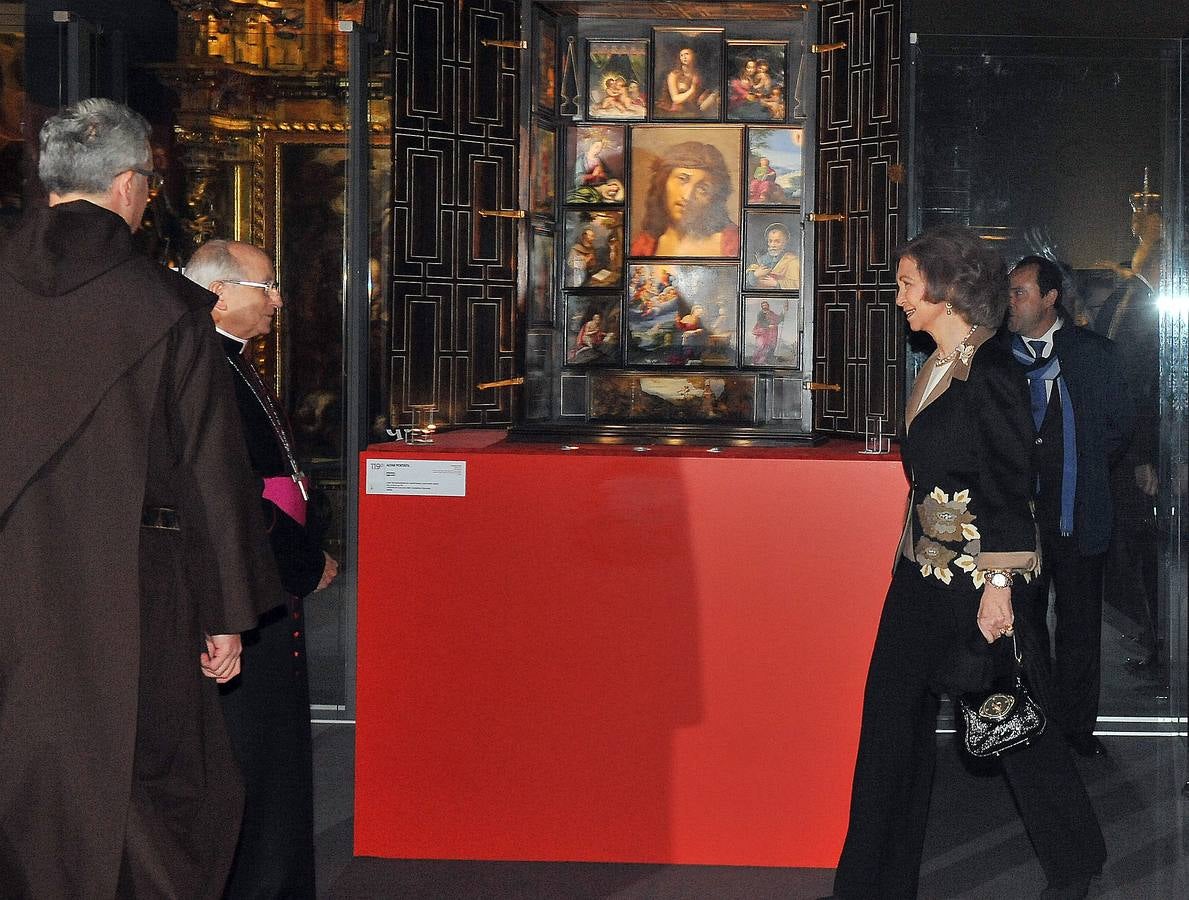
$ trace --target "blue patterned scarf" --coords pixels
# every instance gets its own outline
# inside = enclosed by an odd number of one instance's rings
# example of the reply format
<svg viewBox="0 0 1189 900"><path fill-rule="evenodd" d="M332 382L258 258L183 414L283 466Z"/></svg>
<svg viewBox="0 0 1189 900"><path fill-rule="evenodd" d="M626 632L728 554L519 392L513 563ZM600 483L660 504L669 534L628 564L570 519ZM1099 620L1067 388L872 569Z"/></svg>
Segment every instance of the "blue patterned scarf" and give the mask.
<svg viewBox="0 0 1189 900"><path fill-rule="evenodd" d="M1051 354L1045 359L1036 359L1026 346L1022 337L1016 334L1012 342L1012 350L1017 361L1025 367L1032 399L1032 411L1036 432L1040 431L1048 404L1046 382L1055 382L1054 387L1059 393L1062 411L1063 449L1060 519L1060 534L1066 537L1072 535L1077 471L1077 452L1074 413L1067 386L1062 376L1055 345Z"/></svg>

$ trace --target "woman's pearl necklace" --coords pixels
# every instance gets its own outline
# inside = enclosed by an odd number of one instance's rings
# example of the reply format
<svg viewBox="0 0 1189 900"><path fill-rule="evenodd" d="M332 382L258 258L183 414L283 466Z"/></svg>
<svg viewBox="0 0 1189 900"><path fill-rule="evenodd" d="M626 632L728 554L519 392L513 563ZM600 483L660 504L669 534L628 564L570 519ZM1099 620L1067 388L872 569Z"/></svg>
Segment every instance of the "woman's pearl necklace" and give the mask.
<svg viewBox="0 0 1189 900"><path fill-rule="evenodd" d="M975 332L979 326L974 324L967 333L955 347L949 352L938 357L935 361L935 367L941 367L947 365L955 360L961 354L968 349L966 342Z"/></svg>

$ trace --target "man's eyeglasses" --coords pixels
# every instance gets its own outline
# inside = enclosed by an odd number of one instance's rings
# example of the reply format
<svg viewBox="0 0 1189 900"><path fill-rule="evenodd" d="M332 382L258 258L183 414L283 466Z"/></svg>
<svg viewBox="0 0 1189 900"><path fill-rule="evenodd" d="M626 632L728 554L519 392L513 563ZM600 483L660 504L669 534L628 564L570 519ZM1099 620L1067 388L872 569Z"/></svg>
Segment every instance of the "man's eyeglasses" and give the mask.
<svg viewBox="0 0 1189 900"><path fill-rule="evenodd" d="M276 293L279 289L279 282L274 280L266 282L260 282L243 280L223 279L219 279L226 284L232 284L258 288L263 290L267 293Z"/></svg>
<svg viewBox="0 0 1189 900"><path fill-rule="evenodd" d="M163 187L164 179L161 174L153 170L137 168L134 167L128 170L138 174L145 176L148 182L149 189L154 192L158 191Z"/></svg>

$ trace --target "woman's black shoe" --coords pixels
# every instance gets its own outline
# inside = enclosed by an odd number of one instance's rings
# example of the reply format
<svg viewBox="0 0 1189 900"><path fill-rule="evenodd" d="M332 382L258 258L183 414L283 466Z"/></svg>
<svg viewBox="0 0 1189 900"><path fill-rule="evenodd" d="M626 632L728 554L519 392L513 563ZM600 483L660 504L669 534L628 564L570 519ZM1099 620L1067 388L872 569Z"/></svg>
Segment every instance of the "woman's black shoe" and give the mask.
<svg viewBox="0 0 1189 900"><path fill-rule="evenodd" d="M1070 747L1080 756L1088 758L1106 756L1105 747L1098 738L1091 733L1077 733L1066 735L1066 740Z"/></svg>
<svg viewBox="0 0 1189 900"><path fill-rule="evenodd" d="M1086 875L1078 878L1056 884L1048 884L1041 894L1041 900L1081 900L1087 896L1093 875Z"/></svg>

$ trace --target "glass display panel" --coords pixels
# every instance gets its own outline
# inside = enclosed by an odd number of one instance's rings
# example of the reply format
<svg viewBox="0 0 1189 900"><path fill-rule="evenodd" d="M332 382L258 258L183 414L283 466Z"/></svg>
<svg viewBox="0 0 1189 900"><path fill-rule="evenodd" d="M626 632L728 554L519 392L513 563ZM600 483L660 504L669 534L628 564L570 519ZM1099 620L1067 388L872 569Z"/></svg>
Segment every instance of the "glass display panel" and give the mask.
<svg viewBox="0 0 1189 900"><path fill-rule="evenodd" d="M1138 415L1133 435L1110 472L1110 494L1114 511L1102 594L1100 728L1116 720L1158 730L1172 712L1184 716L1185 579L1175 539L1170 539L1171 494L1183 493L1184 449L1171 453L1166 434L1183 426L1185 411L1168 406L1175 372L1185 370L1185 349L1172 336L1184 328L1183 185L1180 179L1183 127L1179 105L1183 59L1176 42L1004 37L960 38L922 35L915 77L912 174L920 229L946 223L968 225L994 244L1009 265L1031 254L1051 259L1061 269L1061 302L1072 322L1112 340L1120 372ZM1051 629L1063 614L1059 601L1049 612Z"/></svg>

